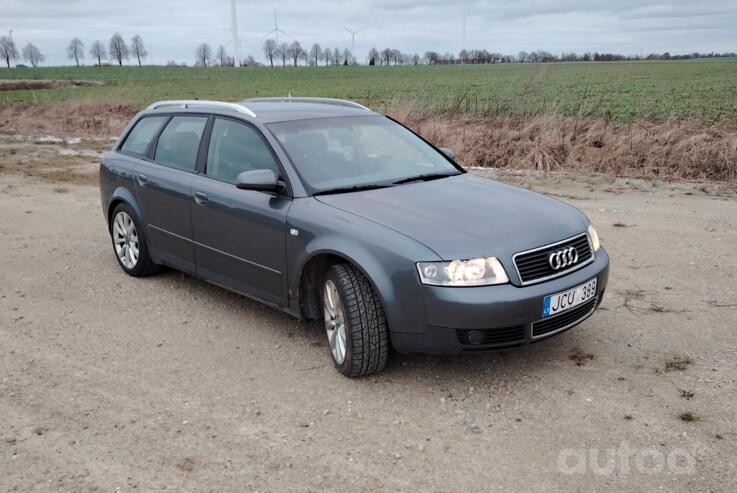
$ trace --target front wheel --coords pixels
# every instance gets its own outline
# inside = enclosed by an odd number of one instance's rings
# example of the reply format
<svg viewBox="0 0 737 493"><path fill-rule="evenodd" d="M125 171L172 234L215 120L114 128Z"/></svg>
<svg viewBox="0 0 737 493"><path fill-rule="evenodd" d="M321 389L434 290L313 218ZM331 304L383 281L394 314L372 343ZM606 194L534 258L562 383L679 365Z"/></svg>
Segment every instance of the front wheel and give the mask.
<svg viewBox="0 0 737 493"><path fill-rule="evenodd" d="M379 298L368 279L354 266L347 264L337 264L330 267L327 273L323 289L324 322L331 354L336 367L342 374L351 377L361 376L380 371L385 367L389 350L389 344L386 318Z"/></svg>

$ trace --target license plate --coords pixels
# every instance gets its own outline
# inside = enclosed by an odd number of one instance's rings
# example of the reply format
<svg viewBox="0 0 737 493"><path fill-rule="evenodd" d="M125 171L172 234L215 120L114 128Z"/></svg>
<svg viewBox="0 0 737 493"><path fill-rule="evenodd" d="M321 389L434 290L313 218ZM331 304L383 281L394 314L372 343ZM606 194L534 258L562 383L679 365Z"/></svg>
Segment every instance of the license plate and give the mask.
<svg viewBox="0 0 737 493"><path fill-rule="evenodd" d="M544 300L543 318L550 317L566 311L579 305L591 299L596 295L597 279L595 278L585 283L566 291L546 296Z"/></svg>

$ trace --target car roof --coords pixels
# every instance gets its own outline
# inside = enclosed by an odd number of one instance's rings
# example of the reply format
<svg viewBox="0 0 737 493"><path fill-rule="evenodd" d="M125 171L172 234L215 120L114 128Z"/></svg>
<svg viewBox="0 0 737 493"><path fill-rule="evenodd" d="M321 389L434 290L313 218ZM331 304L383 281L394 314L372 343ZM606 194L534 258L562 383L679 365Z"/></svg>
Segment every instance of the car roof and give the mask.
<svg viewBox="0 0 737 493"><path fill-rule="evenodd" d="M152 104L145 110L151 112L175 110L177 113L195 111L201 112L206 110L214 113L231 114L235 113L250 120L255 120L265 123L332 117L359 116L377 115L378 114L355 102L346 100L325 98L283 97L285 98L257 98L245 100L237 103L203 100L184 100L160 101Z"/></svg>

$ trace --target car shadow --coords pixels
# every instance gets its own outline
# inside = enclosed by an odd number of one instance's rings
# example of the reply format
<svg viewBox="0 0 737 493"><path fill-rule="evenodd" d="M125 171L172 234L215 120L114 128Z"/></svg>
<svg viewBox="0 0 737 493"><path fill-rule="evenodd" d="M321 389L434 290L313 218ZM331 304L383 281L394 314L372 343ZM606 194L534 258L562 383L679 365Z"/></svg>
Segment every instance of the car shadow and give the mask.
<svg viewBox="0 0 737 493"><path fill-rule="evenodd" d="M591 318L580 326L553 337L530 345L492 352L475 352L445 355L391 353L386 367L382 373L353 380L357 382L367 382L388 384L412 381L443 382L449 386L454 382L465 385L479 385L492 379L502 377L508 381L533 375L541 375L561 369L561 364L572 365L571 353L587 339L579 333L592 324ZM187 274L170 269L166 269L152 279L168 284L173 283L193 295L199 304L208 305L213 312L223 309L244 318L258 316L259 323L244 329L252 331L250 335L283 339L278 342L282 347L308 351L309 358L320 363L304 370L333 371L326 340L321 323L300 321L279 310L237 293L230 291Z"/></svg>

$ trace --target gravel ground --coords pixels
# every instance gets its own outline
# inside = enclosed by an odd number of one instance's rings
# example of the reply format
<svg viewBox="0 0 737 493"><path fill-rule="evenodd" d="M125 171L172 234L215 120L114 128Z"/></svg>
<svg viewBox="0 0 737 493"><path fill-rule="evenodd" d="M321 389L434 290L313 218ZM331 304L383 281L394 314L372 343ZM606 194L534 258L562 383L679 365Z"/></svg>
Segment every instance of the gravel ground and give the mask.
<svg viewBox="0 0 737 493"><path fill-rule="evenodd" d="M564 176L504 175L504 179L562 198L583 209L594 221L613 260L609 288L601 310L581 326L534 346L502 353L448 357L395 355L384 373L355 381L342 377L332 368L322 330L171 269L147 280L128 277L117 266L104 225L97 187L70 183L61 188L40 178L0 172L0 443L0 491L55 490L92 491L172 489L206 491L488 491L492 490L631 491L732 491L737 481L737 254L737 194L711 184L652 184L603 178L574 179Z"/></svg>

